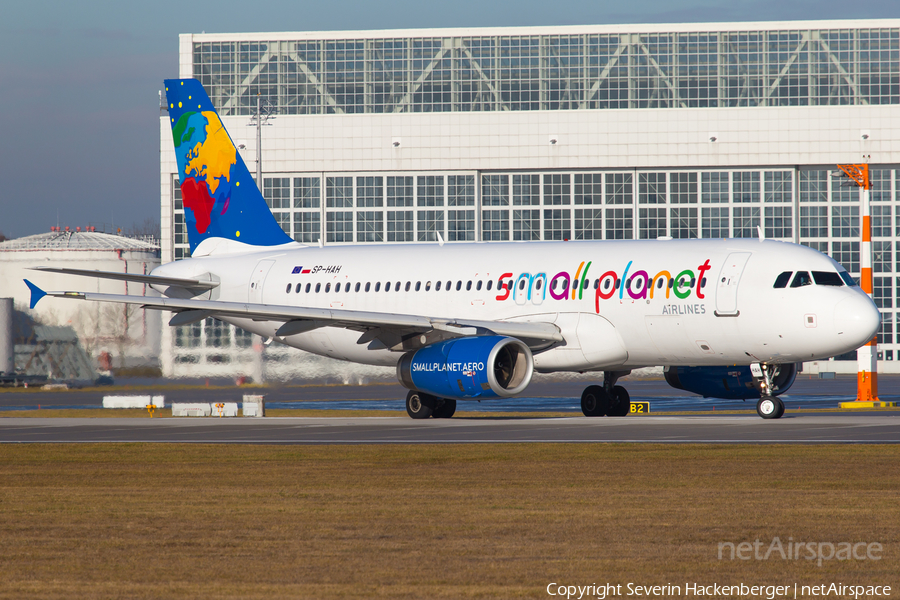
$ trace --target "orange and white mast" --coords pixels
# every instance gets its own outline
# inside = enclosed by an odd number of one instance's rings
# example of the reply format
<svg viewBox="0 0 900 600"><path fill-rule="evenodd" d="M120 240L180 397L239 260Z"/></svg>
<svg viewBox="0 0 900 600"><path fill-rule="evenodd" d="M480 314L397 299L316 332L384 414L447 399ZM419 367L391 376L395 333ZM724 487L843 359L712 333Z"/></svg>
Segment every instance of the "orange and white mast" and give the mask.
<svg viewBox="0 0 900 600"><path fill-rule="evenodd" d="M870 193L871 185L868 164L836 165L859 189L862 218L860 258L861 264L861 274L860 285L862 290L872 298L873 292L870 204ZM877 336L857 350L858 362L858 385L857 402L879 402L877 384Z"/></svg>

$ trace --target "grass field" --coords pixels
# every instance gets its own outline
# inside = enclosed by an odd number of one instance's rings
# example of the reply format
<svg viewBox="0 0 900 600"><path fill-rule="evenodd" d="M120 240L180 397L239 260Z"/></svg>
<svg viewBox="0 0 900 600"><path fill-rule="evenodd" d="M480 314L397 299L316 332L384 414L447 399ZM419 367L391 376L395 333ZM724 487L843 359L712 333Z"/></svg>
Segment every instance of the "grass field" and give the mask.
<svg viewBox="0 0 900 600"><path fill-rule="evenodd" d="M0 454L0 598L546 598L548 585L703 583L892 585L895 597L900 583L900 446L676 446L632 445L284 446L108 445L3 445ZM825 561L821 567L809 560L718 560L718 543L764 541L764 549L776 536L785 541L882 543L881 561Z"/></svg>

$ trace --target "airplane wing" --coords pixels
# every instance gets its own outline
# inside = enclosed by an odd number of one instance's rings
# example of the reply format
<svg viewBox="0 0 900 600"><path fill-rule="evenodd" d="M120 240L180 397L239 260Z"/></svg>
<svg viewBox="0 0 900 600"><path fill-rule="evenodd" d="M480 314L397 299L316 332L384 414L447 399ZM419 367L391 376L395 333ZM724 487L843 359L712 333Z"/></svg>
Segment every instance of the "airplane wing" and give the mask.
<svg viewBox="0 0 900 600"><path fill-rule="evenodd" d="M179 278L140 274L66 268L40 267L33 267L31 270L108 279L147 284L167 285L206 290L212 289L218 286L218 282L208 280Z"/></svg>
<svg viewBox="0 0 900 600"><path fill-rule="evenodd" d="M208 300L109 294L88 292L44 291L29 281L25 280L32 293L31 308L44 296L130 304L152 309L168 310L176 313L169 322L170 325L186 325L212 316L246 318L258 321L274 321L283 323L276 332L276 336L283 337L323 327L339 327L362 332L359 344L381 340L384 347L392 348L411 334L435 331L446 337L464 337L488 332L518 338L530 344L545 346L549 343L565 341L559 329L551 323L472 320L337 309L330 309Z"/></svg>

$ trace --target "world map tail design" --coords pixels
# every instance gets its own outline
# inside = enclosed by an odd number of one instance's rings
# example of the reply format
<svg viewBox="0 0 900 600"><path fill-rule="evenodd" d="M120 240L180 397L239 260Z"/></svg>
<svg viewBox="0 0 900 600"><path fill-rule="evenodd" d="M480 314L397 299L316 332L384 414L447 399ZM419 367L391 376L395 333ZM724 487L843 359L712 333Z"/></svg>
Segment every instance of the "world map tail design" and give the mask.
<svg viewBox="0 0 900 600"><path fill-rule="evenodd" d="M175 149L190 249L192 253L200 242L208 238L224 238L258 246L280 245L292 241L276 222L259 190L220 119L202 85L195 79L165 80L167 102Z"/></svg>

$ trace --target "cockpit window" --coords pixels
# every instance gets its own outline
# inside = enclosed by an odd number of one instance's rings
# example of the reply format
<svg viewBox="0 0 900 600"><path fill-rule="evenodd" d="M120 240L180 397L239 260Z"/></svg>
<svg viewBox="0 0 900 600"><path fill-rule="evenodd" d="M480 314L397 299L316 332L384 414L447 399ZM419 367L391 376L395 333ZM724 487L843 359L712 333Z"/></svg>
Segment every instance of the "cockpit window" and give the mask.
<svg viewBox="0 0 900 600"><path fill-rule="evenodd" d="M853 287L857 285L853 278L849 274L847 271L839 271L839 275L844 282L849 286Z"/></svg>
<svg viewBox="0 0 900 600"><path fill-rule="evenodd" d="M796 273L790 287L795 288L806 286L812 284L812 280L808 272L801 271Z"/></svg>
<svg viewBox="0 0 900 600"><path fill-rule="evenodd" d="M812 274L816 284L819 285L832 286L839 287L844 285L842 278L836 272L829 272L813 271Z"/></svg>
<svg viewBox="0 0 900 600"><path fill-rule="evenodd" d="M790 279L792 274L792 270L783 272L777 277L773 287L776 288L785 288Z"/></svg>

